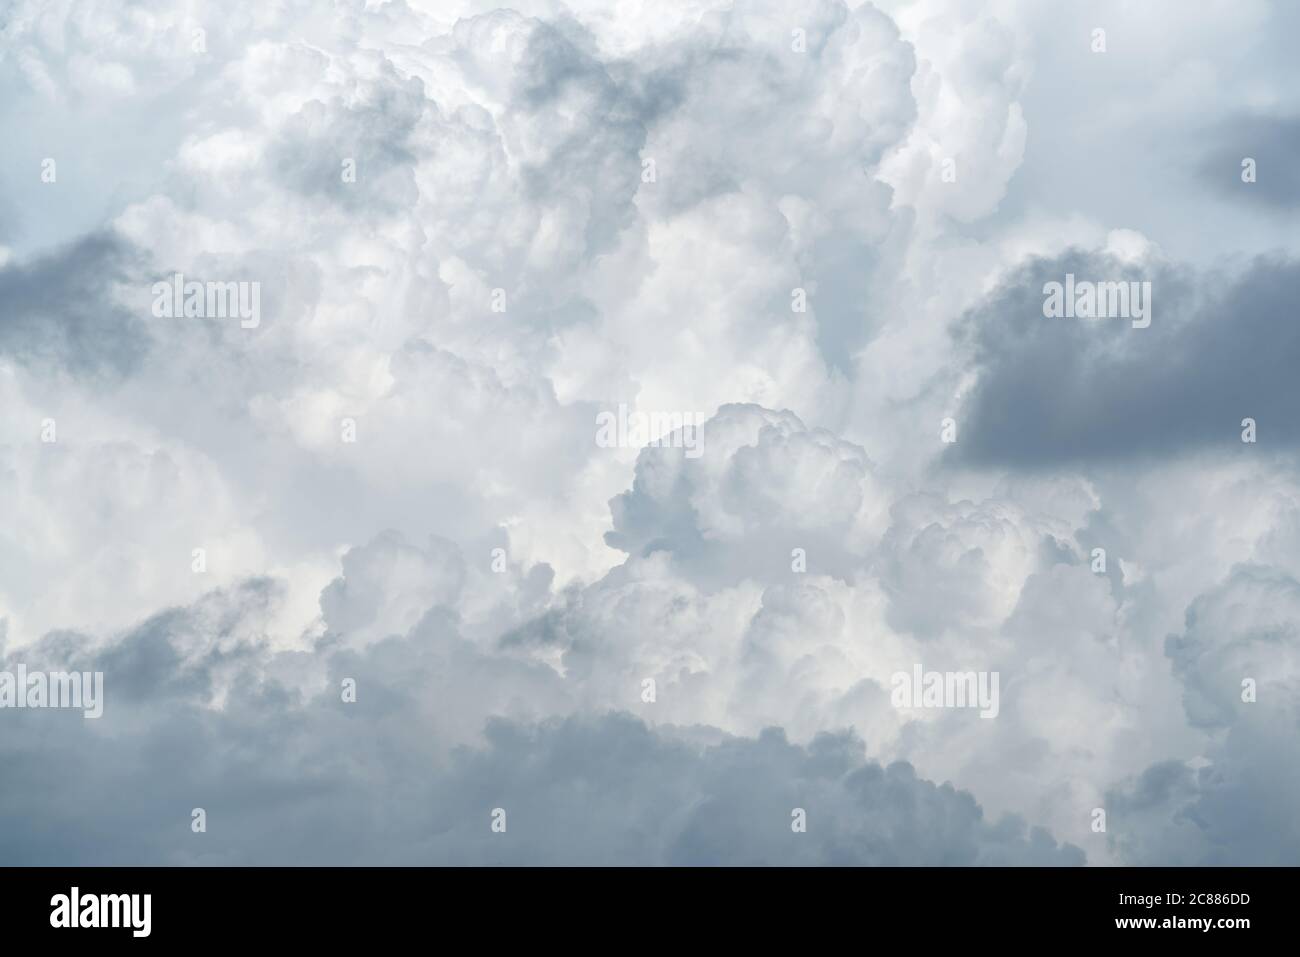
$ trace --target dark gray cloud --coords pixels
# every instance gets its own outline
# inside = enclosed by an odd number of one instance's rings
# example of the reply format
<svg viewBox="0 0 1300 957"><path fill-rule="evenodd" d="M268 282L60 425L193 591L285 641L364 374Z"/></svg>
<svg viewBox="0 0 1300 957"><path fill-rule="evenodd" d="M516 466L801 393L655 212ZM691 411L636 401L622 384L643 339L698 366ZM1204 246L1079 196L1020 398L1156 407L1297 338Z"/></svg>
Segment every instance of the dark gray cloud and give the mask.
<svg viewBox="0 0 1300 957"><path fill-rule="evenodd" d="M1191 449L1218 448L1226 454L1242 454L1241 420L1256 419L1260 448L1300 446L1300 420L1293 414L1300 401L1300 381L1293 372L1300 360L1300 326L1296 322L1295 296L1300 287L1300 263L1290 259L1260 258L1238 275L1199 275L1168 266L1141 269L1077 250L1055 260L1038 260L1018 271L983 304L964 317L957 335L972 344L980 380L966 402L951 457L970 464L1003 464L1030 468L1067 463L1159 458ZM1067 273L1092 281L1152 281L1153 314L1149 328L1134 328L1127 319L1045 318L1043 284L1063 281Z"/></svg>
<svg viewBox="0 0 1300 957"><path fill-rule="evenodd" d="M1300 752L1295 745L1296 727L1293 714L1290 725L1270 729L1261 724L1233 728L1210 753L1211 763L1203 765L1174 760L1152 766L1136 779L1107 793L1108 835L1113 847L1126 863L1143 866L1293 866L1300 855L1300 831L1294 810L1300 798Z"/></svg>
<svg viewBox="0 0 1300 957"><path fill-rule="evenodd" d="M1294 160L1300 149L1300 117L1286 116L1248 115L1234 117L1215 127L1210 136L1217 145L1202 162L1200 170L1202 177L1225 197L1271 209L1283 214L1300 207L1300 168ZM1243 182L1243 161L1247 158L1255 160L1255 182Z"/></svg>
<svg viewBox="0 0 1300 957"><path fill-rule="evenodd" d="M1082 852L1013 817L988 822L971 794L923 780L906 763L881 766L864 758L864 745L849 732L820 734L806 747L790 743L779 729L739 739L709 729L653 730L629 714L607 713L529 721L491 718L480 744L446 749L443 715L464 711L439 705L450 680L478 696L500 694L527 666L483 657L455 635L451 616L431 613L409 636L388 638L358 652L323 641L313 653L271 654L257 637L255 620L273 588L262 580L156 616L103 649L76 635L53 635L4 664L105 671L106 704L103 718L88 722L77 712L24 710L0 712L0 819L24 823L0 832L0 860L7 864L437 864L1083 864ZM306 695L273 677L328 672L324 693ZM357 679L357 702L345 705L337 692L344 675ZM207 811L207 833L189 829L194 806ZM490 831L492 809L506 810L506 833ZM807 833L792 832L792 809L807 812Z"/></svg>
<svg viewBox="0 0 1300 957"><path fill-rule="evenodd" d="M117 284L133 283L145 289L149 283L143 278L138 254L111 232L95 233L37 259L0 267L0 354L12 356L25 365L58 368L77 374L125 375L138 367L150 345L142 318L120 305L113 291Z"/></svg>

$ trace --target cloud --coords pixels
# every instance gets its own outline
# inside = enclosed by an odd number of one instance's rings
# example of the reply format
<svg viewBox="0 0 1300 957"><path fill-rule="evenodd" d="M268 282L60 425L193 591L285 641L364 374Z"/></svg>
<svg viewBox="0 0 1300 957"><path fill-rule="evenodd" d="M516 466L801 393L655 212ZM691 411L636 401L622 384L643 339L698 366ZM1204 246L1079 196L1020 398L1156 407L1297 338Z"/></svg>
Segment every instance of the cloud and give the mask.
<svg viewBox="0 0 1300 957"><path fill-rule="evenodd" d="M1279 569L1254 564L1237 566L1223 582L1201 595L1188 607L1184 632L1169 637L1165 648L1183 688L1183 702L1189 721L1213 732L1204 753L1189 761L1162 761L1115 789L1107 798L1114 843L1131 862L1194 865L1287 865L1300 853L1300 833L1292 810L1300 796L1300 750L1295 733L1300 684L1300 582Z"/></svg>
<svg viewBox="0 0 1300 957"><path fill-rule="evenodd" d="M1300 564L1291 301L1300 249L1282 211L1295 12L1252 0L1190 12L1174 2L1105 8L1108 53L1090 52L1091 13L1025 2L743 2L483 4L234 4L213 22L169 0L118 7L23 2L3 26L1 115L15 145L0 161L0 208L13 212L0 254L0 615L5 662L104 668L109 703L99 723L61 712L0 712L0 754L16 771L0 788L0 847L25 862L1027 863L1240 862L1295 856L1289 820L1294 592ZM1065 275L1153 282L1153 325L1044 319L1042 285ZM262 283L261 325L154 319L149 286L170 275ZM892 706L890 676L915 667L1000 673L1000 714ZM597 443L597 415L617 409L704 418L701 451ZM1206 189L1204 162L1236 177L1244 141L1261 155L1259 191ZM1259 703L1238 703L1243 671L1259 674ZM207 835L188 830L194 806L210 811ZM1107 836L1090 831L1095 806L1111 810ZM42 158L58 158L58 182L38 182ZM487 827L496 806L508 808L507 836ZM1242 418L1258 421L1258 444L1239 442ZM790 831L791 808L808 810L808 834Z"/></svg>
<svg viewBox="0 0 1300 957"><path fill-rule="evenodd" d="M0 352L28 365L79 376L114 379L136 370L151 342L139 316L134 315L119 299L118 291L125 283L138 282L141 266L137 252L110 232L86 237L58 251L31 262L0 264L0 300L6 305L0 318Z"/></svg>
<svg viewBox="0 0 1300 957"><path fill-rule="evenodd" d="M907 764L880 765L864 759L862 744L849 733L823 734L802 748L773 728L754 739L734 738L706 728L653 730L629 714L591 714L533 722L493 717L477 741L452 747L445 719L465 713L466 699L492 695L498 708L516 665L470 651L445 622L429 618L407 636L389 638L359 653L318 645L315 652L274 655L251 636L271 594L262 582L160 615L99 650L82 638L53 636L27 653L28 665L105 671L106 713L94 723L64 712L13 712L0 735L0 756L11 770L0 789L0 807L7 818L28 819L33 827L6 830L0 849L10 863L420 864L1081 864L1083 854L1014 818L988 822L970 794L924 781ZM356 704L341 702L340 675L356 680ZM207 811L207 832L190 831L192 807ZM491 810L507 810L507 833L491 832ZM795 806L808 812L808 833L790 830ZM329 674L323 687L302 687L304 675ZM84 794L95 794L96 813L85 814Z"/></svg>
<svg viewBox="0 0 1300 957"><path fill-rule="evenodd" d="M812 556L815 571L847 578L861 561L853 550L878 538L884 527L884 495L864 450L824 430L809 429L790 411L776 413L754 405L727 405L701 428L700 442L706 453L694 459L681 449L646 449L639 455L633 487L610 501L613 529L605 537L610 546L638 556L666 549L694 581L739 580L752 575L767 579L788 574L795 547Z"/></svg>
<svg viewBox="0 0 1300 957"><path fill-rule="evenodd" d="M1259 259L1237 274L1199 275L1162 263L1129 264L1078 251L1068 256L1027 264L962 321L958 334L971 344L979 378L963 406L961 434L950 454L957 460L978 465L1004 464L1024 468L1148 459L1213 448L1224 456L1254 449L1241 443L1242 419L1253 418L1261 431L1260 449L1294 449L1300 435L1290 410L1299 399L1290 369L1300 357L1300 339L1288 317L1300 266L1290 258ZM1045 283L1064 282L1068 273L1082 281L1151 282L1152 318L1149 328L1137 329L1126 319L1044 318Z"/></svg>
<svg viewBox="0 0 1300 957"><path fill-rule="evenodd" d="M1264 209L1284 213L1300 205L1300 175L1289 160L1300 147L1300 117L1247 115L1231 118L1212 131L1217 144L1202 161L1201 172L1204 180L1227 198L1254 204ZM1254 181L1243 182L1243 163L1248 158L1254 160Z"/></svg>

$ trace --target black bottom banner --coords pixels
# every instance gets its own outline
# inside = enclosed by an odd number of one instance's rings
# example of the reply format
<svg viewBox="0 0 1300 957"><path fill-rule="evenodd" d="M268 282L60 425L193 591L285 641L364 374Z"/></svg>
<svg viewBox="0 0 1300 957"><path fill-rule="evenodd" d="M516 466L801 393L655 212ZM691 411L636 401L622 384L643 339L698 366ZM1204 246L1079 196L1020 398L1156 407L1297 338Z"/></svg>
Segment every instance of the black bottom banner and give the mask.
<svg viewBox="0 0 1300 957"><path fill-rule="evenodd" d="M422 930L458 931L492 943L523 935L602 943L712 938L732 944L787 934L808 941L841 939L856 923L864 945L880 935L917 935L917 946L942 942L1065 941L1102 937L1154 944L1197 940L1225 947L1289 936L1293 871L1279 868L1127 869L744 869L142 868L0 868L7 940L122 945L284 942L325 945L399 943Z"/></svg>

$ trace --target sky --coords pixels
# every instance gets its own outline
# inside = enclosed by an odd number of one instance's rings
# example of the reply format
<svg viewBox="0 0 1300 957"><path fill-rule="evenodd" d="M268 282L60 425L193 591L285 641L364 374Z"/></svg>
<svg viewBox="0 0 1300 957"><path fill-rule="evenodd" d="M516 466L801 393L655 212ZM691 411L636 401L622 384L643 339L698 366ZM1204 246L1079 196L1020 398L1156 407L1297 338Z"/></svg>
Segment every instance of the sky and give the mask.
<svg viewBox="0 0 1300 957"><path fill-rule="evenodd" d="M1275 0L1061 4L1016 0L477 2L0 0L0 618L0 864L1232 865L1300 863L1300 331L1299 60L1300 6ZM104 711L6 705L3 675L102 673ZM899 674L995 676L996 708L899 699ZM1103 316L1049 315L1048 288L1069 282L1131 289Z"/></svg>

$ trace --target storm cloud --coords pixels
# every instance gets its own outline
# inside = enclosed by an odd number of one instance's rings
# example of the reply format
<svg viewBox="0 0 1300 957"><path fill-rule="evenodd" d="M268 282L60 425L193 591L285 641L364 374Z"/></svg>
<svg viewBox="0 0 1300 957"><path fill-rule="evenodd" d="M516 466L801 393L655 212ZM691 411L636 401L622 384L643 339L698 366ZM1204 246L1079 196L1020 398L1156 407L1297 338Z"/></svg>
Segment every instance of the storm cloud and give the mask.
<svg viewBox="0 0 1300 957"><path fill-rule="evenodd" d="M1300 288L1300 262L1282 257L1256 260L1240 272L1207 275L1161 263L1145 269L1081 253L1026 265L962 320L957 333L971 342L980 377L964 408L962 438L953 448L954 457L969 463L1037 467L1162 457L1192 451L1211 450L1223 455L1241 454L1243 418L1256 420L1261 451L1282 449L1293 453L1300 444L1300 423L1291 412L1300 402L1300 386L1293 372L1300 360L1300 328L1294 323L1296 290ZM1045 318L1046 283L1063 283L1067 274L1093 282L1150 282L1153 314L1149 328L1137 328L1126 318Z"/></svg>

